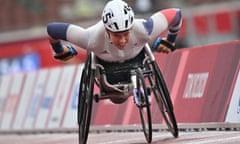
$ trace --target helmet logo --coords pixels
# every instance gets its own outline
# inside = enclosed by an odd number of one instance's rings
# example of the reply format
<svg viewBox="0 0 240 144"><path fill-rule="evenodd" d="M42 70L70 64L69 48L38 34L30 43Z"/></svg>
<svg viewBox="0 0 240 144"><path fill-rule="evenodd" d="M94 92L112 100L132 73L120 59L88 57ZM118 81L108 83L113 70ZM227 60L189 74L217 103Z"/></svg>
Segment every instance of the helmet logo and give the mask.
<svg viewBox="0 0 240 144"><path fill-rule="evenodd" d="M127 13L131 11L131 7L130 7L126 5L124 7L124 14L129 14Z"/></svg>
<svg viewBox="0 0 240 144"><path fill-rule="evenodd" d="M113 13L111 12L109 12L105 14L102 19L103 19L103 22L106 23L107 23L109 18L110 20L113 16Z"/></svg>

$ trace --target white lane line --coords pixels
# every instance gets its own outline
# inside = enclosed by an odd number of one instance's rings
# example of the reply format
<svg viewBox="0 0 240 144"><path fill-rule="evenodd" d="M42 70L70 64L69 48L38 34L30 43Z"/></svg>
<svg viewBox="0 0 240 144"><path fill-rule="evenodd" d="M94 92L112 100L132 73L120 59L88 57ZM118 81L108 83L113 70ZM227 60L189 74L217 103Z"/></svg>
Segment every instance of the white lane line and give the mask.
<svg viewBox="0 0 240 144"><path fill-rule="evenodd" d="M217 139L212 139L202 140L198 142L192 142L194 141L190 142L185 142L185 144L189 144L187 143L192 144L210 144L220 142L217 144L222 143L227 143L239 141L240 137L240 136L234 136L230 137L222 137L224 138L217 137Z"/></svg>
<svg viewBox="0 0 240 144"><path fill-rule="evenodd" d="M125 139L117 140L116 139L111 141L105 142L101 142L97 144L122 144L129 143L146 142L145 137L143 136L139 136L141 137L137 136L134 138L129 138L129 137ZM154 136L152 137L154 142L155 139L159 139L163 136L159 135L158 136Z"/></svg>

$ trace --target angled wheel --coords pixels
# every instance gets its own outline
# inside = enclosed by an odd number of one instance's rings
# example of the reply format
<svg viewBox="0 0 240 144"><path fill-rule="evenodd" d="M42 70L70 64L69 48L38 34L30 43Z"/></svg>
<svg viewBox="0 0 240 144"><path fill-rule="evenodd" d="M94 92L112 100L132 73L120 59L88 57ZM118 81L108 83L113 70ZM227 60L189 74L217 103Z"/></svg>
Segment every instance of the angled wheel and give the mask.
<svg viewBox="0 0 240 144"><path fill-rule="evenodd" d="M153 62L152 65L153 72L154 74L154 78L155 78L152 82L153 88L153 92L157 103L160 111L161 112L166 124L167 124L169 130L172 134L174 137L178 137L178 128L174 112L173 110L173 106L171 98L166 84L162 74L156 62Z"/></svg>
<svg viewBox="0 0 240 144"><path fill-rule="evenodd" d="M92 109L93 95L94 82L95 70L93 69L91 69L92 60L91 56L93 55L89 54L86 62L85 63L80 82L79 94L78 105L78 115L79 135L79 144L86 144L88 136L90 125Z"/></svg>
<svg viewBox="0 0 240 144"><path fill-rule="evenodd" d="M137 100L135 100L136 104L138 107L140 115L142 126L146 141L149 143L151 143L152 139L152 124L151 115L149 99L148 97L149 93L147 88L146 85L144 76L141 70L142 69L137 69L136 73L137 79L137 87L136 94Z"/></svg>

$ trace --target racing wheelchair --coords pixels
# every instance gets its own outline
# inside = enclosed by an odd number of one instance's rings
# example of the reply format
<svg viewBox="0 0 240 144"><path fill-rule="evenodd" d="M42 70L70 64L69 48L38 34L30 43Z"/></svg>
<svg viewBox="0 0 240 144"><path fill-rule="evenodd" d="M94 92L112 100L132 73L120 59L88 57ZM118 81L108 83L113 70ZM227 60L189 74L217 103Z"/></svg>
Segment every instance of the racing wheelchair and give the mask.
<svg viewBox="0 0 240 144"><path fill-rule="evenodd" d="M78 121L79 129L78 133L79 137L79 144L83 144L87 143L88 136L90 127L92 110L92 105L94 100L97 102L104 99L110 99L113 103L120 104L127 100L131 96L133 96L133 100L139 111L142 127L146 141L151 144L152 138L152 123L150 107L151 106L149 96L153 94L155 98L157 104L162 116L169 130L174 137L178 137L178 126L174 114L172 102L165 82L162 74L155 60L155 58L151 50L150 46L146 44L143 51L143 55L139 58L142 60L137 60L119 68L118 69L110 70L110 72L115 72L126 73L130 77L128 81L121 81L116 83L107 77L108 71L102 64L95 56L93 52L88 52L86 61L85 62L80 81L78 104ZM100 89L98 94L94 94L94 86L96 86Z"/></svg>

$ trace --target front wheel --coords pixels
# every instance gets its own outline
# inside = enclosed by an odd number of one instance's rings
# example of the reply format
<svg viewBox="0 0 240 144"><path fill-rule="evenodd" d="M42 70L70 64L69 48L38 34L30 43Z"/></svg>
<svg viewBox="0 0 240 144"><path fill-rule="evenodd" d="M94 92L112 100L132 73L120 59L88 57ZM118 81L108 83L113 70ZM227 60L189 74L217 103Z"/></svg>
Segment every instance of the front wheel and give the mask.
<svg viewBox="0 0 240 144"><path fill-rule="evenodd" d="M145 79L143 73L141 69L137 69L136 73L137 79L137 85L136 94L137 100L135 100L135 102L138 107L140 115L142 125L145 138L148 143L151 143L152 139L152 124L150 108L150 104L148 96L149 94L148 90L146 86Z"/></svg>
<svg viewBox="0 0 240 144"><path fill-rule="evenodd" d="M162 74L156 62L153 62L152 64L153 72L154 70L155 79L153 83L154 83L153 92L157 103L160 111L167 125L169 130L172 134L174 137L178 137L179 133L177 124L175 116L173 109L173 107L170 95L166 84Z"/></svg>
<svg viewBox="0 0 240 144"><path fill-rule="evenodd" d="M86 144L88 136L90 125L91 116L92 110L93 94L94 82L94 71L95 70L91 69L91 55L89 54L88 58L84 66L80 82L79 94L78 105L78 121L79 129L78 133L79 137L79 144Z"/></svg>

